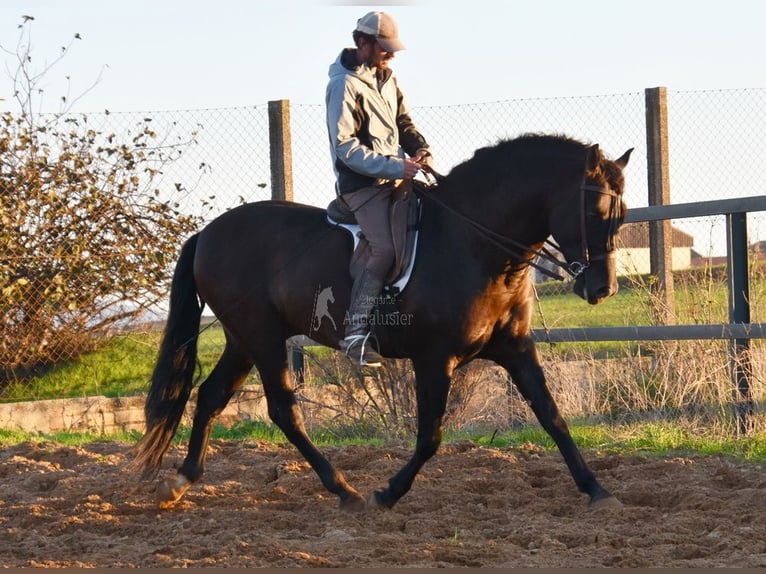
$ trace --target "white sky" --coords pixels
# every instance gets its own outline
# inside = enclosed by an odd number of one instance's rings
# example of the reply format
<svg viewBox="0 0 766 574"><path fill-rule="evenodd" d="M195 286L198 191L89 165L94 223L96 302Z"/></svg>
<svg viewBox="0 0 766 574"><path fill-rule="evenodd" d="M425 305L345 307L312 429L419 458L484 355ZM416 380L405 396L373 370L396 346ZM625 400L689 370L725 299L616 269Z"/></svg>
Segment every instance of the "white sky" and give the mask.
<svg viewBox="0 0 766 574"><path fill-rule="evenodd" d="M81 36L67 56L45 76L40 111L59 111L59 98L69 90L70 99L100 81L77 102L72 112L132 112L260 106L270 100L288 99L296 104L323 105L328 68L343 47L352 45L351 33L359 17L373 9L385 9L397 19L406 50L397 54L393 64L411 109L512 100L643 93L646 88L665 85L670 92L766 88L766 2L760 0L404 0L375 4L335 0L0 0L0 46L15 51L23 15L33 16L31 45L34 70L53 60L76 33ZM684 152L674 155L674 202L708 200L718 195L719 179L731 184L731 170L725 169L714 178L682 180ZM17 111L10 74L17 68L11 56L0 52L0 111ZM708 242L718 254L725 252L722 224L713 231L695 229L695 247L705 254ZM639 152L630 167L631 205L645 201ZM735 187L735 195L759 194L760 185ZM744 170L760 183L763 164L753 160L756 171ZM751 228L751 237L766 236L766 220L760 232ZM705 148L704 138L683 145ZM692 155L692 176L702 167ZM609 153L620 154L628 144L621 143ZM709 130L709 124L697 120L700 129ZM439 144L437 130L428 139ZM718 110L702 111L704 119ZM640 139L629 143L641 147Z"/></svg>
<svg viewBox="0 0 766 574"><path fill-rule="evenodd" d="M341 48L351 44L351 32L358 18L371 9L384 9L396 17L408 50L398 53L393 65L412 107L472 103L512 99L639 92L661 84L671 90L689 90L766 87L766 3L761 0L512 0L507 2L474 0L426 0L370 4L317 0L0 0L0 45L15 49L22 13L33 16L32 56L37 65L53 58L76 32L83 38L46 79L45 111L54 111L65 88L64 76L72 76L72 95L82 92L103 72L102 81L75 106L75 112L120 111L148 111L258 105L282 97L301 104L322 104L328 67ZM16 68L6 55L0 81L0 109L15 109L6 67Z"/></svg>

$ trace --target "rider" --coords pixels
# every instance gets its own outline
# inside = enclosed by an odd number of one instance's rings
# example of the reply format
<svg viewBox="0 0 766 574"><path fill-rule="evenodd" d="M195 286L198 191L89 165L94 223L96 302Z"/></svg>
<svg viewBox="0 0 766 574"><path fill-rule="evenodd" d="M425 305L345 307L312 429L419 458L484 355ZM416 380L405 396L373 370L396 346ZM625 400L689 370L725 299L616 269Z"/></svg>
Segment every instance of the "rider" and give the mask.
<svg viewBox="0 0 766 574"><path fill-rule="evenodd" d="M393 264L395 256L389 223L389 206L393 192L402 181L414 179L423 164L431 165L431 153L427 142L413 123L396 78L389 67L389 62L404 46L398 37L398 26L389 14L377 11L368 13L359 20L352 35L356 48L345 48L330 67L326 98L327 121L332 159L336 176L336 192L346 207L352 211L370 245L371 255L366 267L353 284L344 339L340 342L341 350L364 366L380 366L382 358L369 343L369 316L381 293L386 275Z"/></svg>

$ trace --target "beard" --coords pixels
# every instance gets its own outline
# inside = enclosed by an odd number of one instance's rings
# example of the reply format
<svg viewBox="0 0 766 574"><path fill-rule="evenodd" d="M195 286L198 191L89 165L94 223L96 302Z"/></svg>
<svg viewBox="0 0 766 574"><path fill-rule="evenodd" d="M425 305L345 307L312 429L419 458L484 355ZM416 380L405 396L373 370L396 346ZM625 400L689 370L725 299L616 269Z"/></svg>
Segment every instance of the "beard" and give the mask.
<svg viewBox="0 0 766 574"><path fill-rule="evenodd" d="M381 54L372 54L368 59L366 63L368 67L372 68L376 68L380 70L384 70L389 68L389 63L392 58L391 55L382 56Z"/></svg>

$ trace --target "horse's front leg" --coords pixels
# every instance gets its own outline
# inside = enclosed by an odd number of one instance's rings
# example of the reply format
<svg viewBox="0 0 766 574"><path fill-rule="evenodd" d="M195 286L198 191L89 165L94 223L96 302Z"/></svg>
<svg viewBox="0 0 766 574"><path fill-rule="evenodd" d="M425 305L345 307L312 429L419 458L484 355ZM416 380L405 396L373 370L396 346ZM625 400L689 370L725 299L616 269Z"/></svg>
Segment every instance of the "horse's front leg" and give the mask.
<svg viewBox="0 0 766 574"><path fill-rule="evenodd" d="M598 481L587 465L572 438L567 425L560 413L556 404L548 389L543 371L540 365L534 343L529 336L496 341L485 350L483 356L494 361L507 370L513 382L532 409L541 425L553 439L562 455L579 490L589 495L591 506L616 506L620 504Z"/></svg>
<svg viewBox="0 0 766 574"><path fill-rule="evenodd" d="M374 492L370 500L370 505L391 508L405 494L409 491L417 474L428 459L435 454L442 440L442 420L445 412L448 394L454 363L448 360L419 359L412 362L416 378L416 387L418 422L417 442L414 454L401 470L389 480L389 486L383 490Z"/></svg>

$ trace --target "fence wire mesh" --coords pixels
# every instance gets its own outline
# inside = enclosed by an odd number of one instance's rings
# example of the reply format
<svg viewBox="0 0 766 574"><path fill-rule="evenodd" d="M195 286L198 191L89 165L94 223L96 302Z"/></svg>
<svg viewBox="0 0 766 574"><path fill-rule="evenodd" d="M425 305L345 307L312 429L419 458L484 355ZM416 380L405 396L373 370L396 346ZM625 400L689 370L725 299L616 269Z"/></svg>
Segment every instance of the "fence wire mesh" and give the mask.
<svg viewBox="0 0 766 574"><path fill-rule="evenodd" d="M43 123L64 122L68 133L94 134L94 146L125 144L136 148L136 138L147 128L154 134L150 142L137 150L150 156L144 170L135 173L137 191L152 194L200 226L240 203L269 199L271 194L268 105L250 107L134 113L94 113L68 118L46 118ZM437 170L444 172L472 156L476 149L527 132L562 133L598 145L613 159L631 147L636 148L626 172L626 201L631 208L647 205L645 101L643 92L625 94L502 101L449 106L412 107L413 118L432 145ZM671 196L673 203L762 195L766 171L766 88L699 92L668 92ZM28 318L17 302L18 288L32 284L25 274L46 252L30 252L24 244L9 242L0 254L1 329L0 399L13 387L28 384L29 377L78 358L83 348L59 343L56 352L24 365L13 363L14 350L59 335L58 328L65 323L66 307L60 307L44 332L33 333L35 342L16 331ZM335 195L323 105L294 105L290 105L294 192L294 201L324 207ZM692 252L705 257L726 255L724 216L673 221L672 225L692 238ZM126 318L109 326L129 330L142 322L162 320L164 308L159 297L158 313L132 313L143 302L130 297L122 302L120 288L102 295L111 305L77 321L74 328L87 331L102 313L124 313ZM64 272L71 292L91 290L90 283L78 284L77 266L65 266L35 282L36 300L51 299ZM8 210L18 193L12 163L19 161L13 143L0 148L0 193ZM748 215L751 242L757 243L766 235L763 214ZM13 398L35 396L39 392L24 385ZM162 280L167 283L175 258L168 257ZM47 140L55 160L61 141ZM100 264L105 273L120 273L123 268ZM62 243L75 244L79 239L71 234L61 237ZM178 236L173 247L176 253L185 238ZM132 247L137 255L142 245L137 239ZM63 382L60 394L72 394ZM94 377L109 378L108 374L94 373ZM3 226L9 229L9 220L4 217ZM57 256L49 244L51 258ZM79 302L71 301L71 312ZM105 331L93 330L101 338Z"/></svg>

